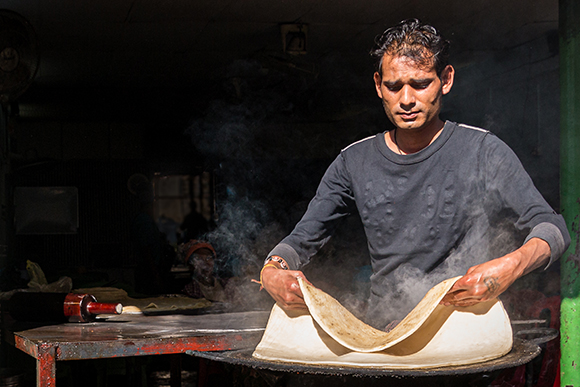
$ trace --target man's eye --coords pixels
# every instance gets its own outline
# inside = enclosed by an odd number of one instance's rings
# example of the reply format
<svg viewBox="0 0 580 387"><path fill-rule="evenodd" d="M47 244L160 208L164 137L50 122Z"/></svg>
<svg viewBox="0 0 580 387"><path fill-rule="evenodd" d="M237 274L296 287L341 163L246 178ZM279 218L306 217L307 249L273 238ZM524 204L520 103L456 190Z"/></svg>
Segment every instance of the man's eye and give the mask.
<svg viewBox="0 0 580 387"><path fill-rule="evenodd" d="M401 85L385 85L388 90L394 92L399 91L401 89Z"/></svg>
<svg viewBox="0 0 580 387"><path fill-rule="evenodd" d="M418 83L413 85L414 88L417 89L426 89L430 84L430 82L426 82L428 83Z"/></svg>

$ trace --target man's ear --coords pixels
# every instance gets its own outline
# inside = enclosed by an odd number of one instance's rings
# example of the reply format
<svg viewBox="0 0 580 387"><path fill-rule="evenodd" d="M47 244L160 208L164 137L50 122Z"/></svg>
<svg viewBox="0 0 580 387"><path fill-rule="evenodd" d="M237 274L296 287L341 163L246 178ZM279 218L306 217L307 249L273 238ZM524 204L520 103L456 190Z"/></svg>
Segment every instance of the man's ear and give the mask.
<svg viewBox="0 0 580 387"><path fill-rule="evenodd" d="M373 77L374 79L376 91L378 96L382 99L382 90L381 92L382 76L377 72L375 72Z"/></svg>
<svg viewBox="0 0 580 387"><path fill-rule="evenodd" d="M443 70L441 74L442 88L442 94L444 95L450 92L451 89L453 85L455 72L453 66L449 65L448 64L444 70Z"/></svg>

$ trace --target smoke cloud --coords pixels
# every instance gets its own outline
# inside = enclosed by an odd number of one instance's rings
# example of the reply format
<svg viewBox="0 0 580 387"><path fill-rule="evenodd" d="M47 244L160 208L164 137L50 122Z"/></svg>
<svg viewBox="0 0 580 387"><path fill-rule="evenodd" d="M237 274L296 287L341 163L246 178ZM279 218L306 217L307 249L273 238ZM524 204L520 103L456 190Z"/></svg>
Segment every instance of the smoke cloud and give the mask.
<svg viewBox="0 0 580 387"><path fill-rule="evenodd" d="M230 289L235 304L242 304L250 308L266 304L263 292L258 292L259 286L248 281L259 278L259 272L268 252L291 230L290 219L294 217L292 207L306 195L310 195L313 189L308 187L317 182L307 180L304 168L292 168L301 162L278 159L280 141L271 141L274 136L291 139L290 148L303 140L298 130L282 133L272 133L272 128L285 129L278 124L292 115L294 121L298 115L292 99L300 85L291 75L264 67L256 61L240 60L233 63L226 69L222 84L217 86L220 90L219 97L209 101L203 116L192 121L187 131L195 148L203 156L207 168L214 171L216 182L216 212L215 227L203 237L213 245L217 252L219 264L219 274L225 277L243 278L244 282L236 281L236 290Z"/></svg>

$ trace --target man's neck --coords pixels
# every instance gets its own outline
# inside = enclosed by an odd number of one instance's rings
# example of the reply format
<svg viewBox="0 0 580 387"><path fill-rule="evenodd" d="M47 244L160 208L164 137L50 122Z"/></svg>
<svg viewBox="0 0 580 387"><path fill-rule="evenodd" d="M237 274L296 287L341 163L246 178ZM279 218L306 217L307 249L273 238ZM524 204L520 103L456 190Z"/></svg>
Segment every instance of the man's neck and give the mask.
<svg viewBox="0 0 580 387"><path fill-rule="evenodd" d="M413 130L397 128L390 131L385 134L385 140L388 147L395 153L406 155L418 152L431 144L441 133L445 123L439 119L428 127L417 130Z"/></svg>

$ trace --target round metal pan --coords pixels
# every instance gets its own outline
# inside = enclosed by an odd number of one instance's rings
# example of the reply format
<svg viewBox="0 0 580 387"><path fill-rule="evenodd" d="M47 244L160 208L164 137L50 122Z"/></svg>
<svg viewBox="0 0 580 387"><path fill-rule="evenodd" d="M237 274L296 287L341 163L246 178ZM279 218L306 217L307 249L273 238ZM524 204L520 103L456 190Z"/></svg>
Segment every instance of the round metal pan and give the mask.
<svg viewBox="0 0 580 387"><path fill-rule="evenodd" d="M187 354L211 360L273 371L296 372L309 374L355 376L394 376L403 377L408 376L415 377L432 376L463 375L479 373L485 373L525 365L541 353L541 348L535 343L515 338L511 351L503 357L489 361L467 365L443 367L424 369L392 369L373 367L336 366L303 364L284 362L266 361L252 358L253 348L234 351L209 352L187 351Z"/></svg>

